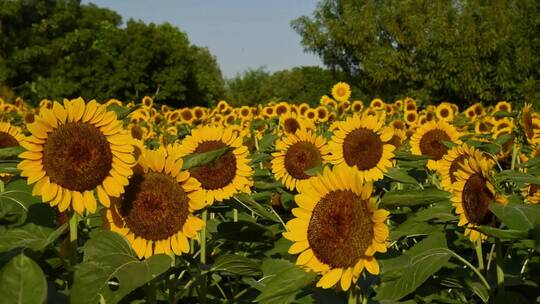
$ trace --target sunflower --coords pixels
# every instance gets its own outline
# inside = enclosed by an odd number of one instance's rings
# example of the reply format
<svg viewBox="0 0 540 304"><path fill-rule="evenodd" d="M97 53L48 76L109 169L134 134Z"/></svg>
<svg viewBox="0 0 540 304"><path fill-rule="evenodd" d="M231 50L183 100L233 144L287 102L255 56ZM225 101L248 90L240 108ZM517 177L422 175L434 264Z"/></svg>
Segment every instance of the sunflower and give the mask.
<svg viewBox="0 0 540 304"><path fill-rule="evenodd" d="M263 116L266 118L272 118L275 114L275 108L272 106L267 105L267 106L263 108Z"/></svg>
<svg viewBox="0 0 540 304"><path fill-rule="evenodd" d="M103 212L105 228L119 233L125 236L130 243L139 258L147 258L155 254L163 253L180 255L189 252L190 248L188 238L195 239L199 230L204 226L204 222L192 213L205 207L204 191L200 189L200 183L192 177L188 171L181 170L183 162L180 156L169 146L166 150L163 146L154 151L145 150L139 159L138 163L140 167L130 179L124 195L119 199L113 200L113 204Z"/></svg>
<svg viewBox="0 0 540 304"><path fill-rule="evenodd" d="M440 161L439 166L437 170L441 178L441 185L444 190L451 192L453 188L452 184L457 180L455 174L460 167L464 164L465 160L472 158L479 160L484 158L483 153L479 150L465 144L455 146L446 153Z"/></svg>
<svg viewBox="0 0 540 304"><path fill-rule="evenodd" d="M511 112L512 110L512 106L509 102L505 101L500 101L496 104L495 108L495 112L501 111L506 112Z"/></svg>
<svg viewBox="0 0 540 304"><path fill-rule="evenodd" d="M329 112L327 107L325 106L319 106L314 110L316 110L317 116L317 120L320 122L324 122L328 121Z"/></svg>
<svg viewBox="0 0 540 304"><path fill-rule="evenodd" d="M222 100L220 101L219 101L216 107L217 112L222 113L226 111L230 106L229 105L226 100Z"/></svg>
<svg viewBox="0 0 540 304"><path fill-rule="evenodd" d="M535 113L533 112L532 105L527 102L522 109L520 117L520 124L526 137L528 143L533 144L540 142L540 132L536 126L540 125L540 119L534 115Z"/></svg>
<svg viewBox="0 0 540 304"><path fill-rule="evenodd" d="M310 107L307 103L302 103L301 105L300 103L298 110L299 110L299 114L304 115L307 110L311 108Z"/></svg>
<svg viewBox="0 0 540 304"><path fill-rule="evenodd" d="M315 126L312 121L305 118L294 113L288 113L279 117L279 122L280 128L287 134L294 134L298 129L307 130L315 130Z"/></svg>
<svg viewBox="0 0 540 304"><path fill-rule="evenodd" d="M496 193L494 185L491 179L490 172L494 163L484 158L468 157L455 174L456 180L453 184L454 191L451 200L456 212L459 216L459 221L458 226L462 226L467 225L464 236L468 236L473 243L478 240L487 238L482 233L474 229L479 226L486 225L495 225L495 217L488 208L490 203L506 204L506 200L501 196Z"/></svg>
<svg viewBox="0 0 540 304"><path fill-rule="evenodd" d="M450 104L444 102L437 106L437 107L435 111L436 115L436 117L440 120L444 121L449 122L453 121L454 117L454 113L452 108Z"/></svg>
<svg viewBox="0 0 540 304"><path fill-rule="evenodd" d="M239 117L243 119L243 120L247 120L251 119L252 115L252 114L251 110L249 106L242 106L242 107L238 109L238 111Z"/></svg>
<svg viewBox="0 0 540 304"><path fill-rule="evenodd" d="M195 116L193 114L192 110L189 108L183 108L185 109L181 109L180 112L179 119L180 117L180 122L184 124L191 124L195 120Z"/></svg>
<svg viewBox="0 0 540 304"><path fill-rule="evenodd" d="M197 106L195 106L192 112L195 118L195 120L199 120L199 121L205 118L206 112L205 113L205 108Z"/></svg>
<svg viewBox="0 0 540 304"><path fill-rule="evenodd" d="M0 122L0 149L4 148L20 146L24 141L25 137L22 132L18 127L12 125L8 122Z"/></svg>
<svg viewBox="0 0 540 304"><path fill-rule="evenodd" d="M540 185L538 184L531 184L522 189L521 189L524 199L525 203L536 204L540 204Z"/></svg>
<svg viewBox="0 0 540 304"><path fill-rule="evenodd" d="M308 120L314 122L317 120L317 113L315 109L310 108L305 112L304 117Z"/></svg>
<svg viewBox="0 0 540 304"><path fill-rule="evenodd" d="M308 169L322 165L323 159L328 153L325 140L322 136L318 136L313 132L300 129L294 134L288 134L285 138L281 139L276 142L276 148L277 152L272 153L272 171L276 179L282 182L288 189L293 190L298 187L302 183L304 183L311 177L304 172Z"/></svg>
<svg viewBox="0 0 540 304"><path fill-rule="evenodd" d="M389 214L386 210L376 208L375 202L371 197L373 187L371 183L364 184L353 171L346 167L332 169L326 168L322 174L312 178L299 188L299 194L294 197L298 207L291 210L295 217L286 224L288 231L283 233L284 237L292 241L293 245L287 250L291 254L299 254L296 264L323 276L317 283L317 287L330 288L339 283L342 290L348 290L352 282L356 283L364 268L370 273L376 275L380 272L379 264L374 257L375 252L386 252L387 248L386 241L389 234L389 230L385 222Z"/></svg>
<svg viewBox="0 0 540 304"><path fill-rule="evenodd" d="M275 113L277 116L285 114L290 112L290 105L286 102L282 101L284 102L280 102L274 107L275 109Z"/></svg>
<svg viewBox="0 0 540 304"><path fill-rule="evenodd" d="M361 118L356 115L339 124L339 129L335 131L330 143L329 142L330 155L326 158L330 163L341 166L353 167L359 176L361 181L375 181L383 178L383 174L393 165L391 160L394 155L395 146L389 143L393 136L393 130L389 127L383 127L384 121L372 116L365 116Z"/></svg>
<svg viewBox="0 0 540 304"><path fill-rule="evenodd" d="M343 102L348 101L351 95L351 90L349 84L348 84L344 82L339 82L332 87L332 92L331 92L334 99L340 102Z"/></svg>
<svg viewBox="0 0 540 304"><path fill-rule="evenodd" d="M372 100L370 104L370 107L376 109L376 110L380 110L384 109L385 104L381 99L377 98L376 98Z"/></svg>
<svg viewBox="0 0 540 304"><path fill-rule="evenodd" d="M434 122L432 121L418 127L411 139L411 153L417 155L425 155L432 158L427 162L427 167L431 170L436 170L440 161L447 152L448 149L443 142L445 141L452 142L459 145L461 143L459 139L460 135L454 126L442 121L438 122Z"/></svg>
<svg viewBox="0 0 540 304"><path fill-rule="evenodd" d="M478 120L475 124L475 132L478 134L486 134L490 133L493 127L493 123L491 119L489 118L483 118L485 119Z"/></svg>
<svg viewBox="0 0 540 304"><path fill-rule="evenodd" d="M253 171L250 165L249 152L247 146L243 145L241 136L235 135L232 128L228 128L203 126L193 130L191 135L187 136L183 141L181 145L174 145L181 157L195 153L202 153L228 147L231 150L212 162L202 166L192 168L189 170L191 175L200 182L205 194L207 204L211 204L216 201L218 202L231 197L236 193L245 192L249 193L253 182L252 177Z"/></svg>
<svg viewBox="0 0 540 304"><path fill-rule="evenodd" d="M21 175L28 177L28 184L35 183L33 194L41 195L44 202L50 202L50 206L57 206L61 213L70 207L81 215L85 209L91 212L95 212L97 207L93 192L97 192L98 200L107 208L110 204L110 197L118 197L123 193L134 164L132 140L122 126L122 122L117 119L116 114L94 100L85 104L81 97L72 101L64 100L64 107L55 101L52 110L42 109L40 115L35 117L35 122L28 125L28 130L33 134L21 145L28 150L20 154L22 161L17 167L22 171Z"/></svg>
<svg viewBox="0 0 540 304"><path fill-rule="evenodd" d="M406 111L404 114L404 120L407 125L412 125L416 124L418 117L418 113L415 111Z"/></svg>
<svg viewBox="0 0 540 304"><path fill-rule="evenodd" d="M354 100L351 105L351 109L353 113L360 113L364 108L363 102L360 100Z"/></svg>
<svg viewBox="0 0 540 304"><path fill-rule="evenodd" d="M153 106L153 100L152 98L148 96L144 96L141 103L142 103L143 107L150 108Z"/></svg>

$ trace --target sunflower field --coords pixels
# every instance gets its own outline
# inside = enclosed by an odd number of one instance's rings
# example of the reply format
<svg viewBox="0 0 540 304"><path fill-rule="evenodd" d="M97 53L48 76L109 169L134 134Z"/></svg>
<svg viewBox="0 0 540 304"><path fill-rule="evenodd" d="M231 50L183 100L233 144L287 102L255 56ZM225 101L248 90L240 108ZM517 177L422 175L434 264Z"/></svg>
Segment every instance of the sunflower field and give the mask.
<svg viewBox="0 0 540 304"><path fill-rule="evenodd" d="M222 100L213 108L198 107L175 109L146 97L137 102L82 100L42 101L34 108L20 98L12 102L0 100L0 303L259 303L263 304L316 303L538 303L540 299L540 115L530 103L518 108L503 100L490 107L477 103L463 110L451 102L423 106L411 98L386 102L378 98L367 103L351 99L350 85L340 82L315 106L280 102L234 108Z"/></svg>

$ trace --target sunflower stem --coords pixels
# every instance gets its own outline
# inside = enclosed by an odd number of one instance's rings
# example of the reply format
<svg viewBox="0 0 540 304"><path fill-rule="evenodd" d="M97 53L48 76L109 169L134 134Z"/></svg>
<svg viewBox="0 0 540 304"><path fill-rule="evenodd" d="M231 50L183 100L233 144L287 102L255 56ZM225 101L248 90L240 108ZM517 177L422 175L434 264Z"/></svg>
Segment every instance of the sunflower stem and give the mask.
<svg viewBox="0 0 540 304"><path fill-rule="evenodd" d="M502 253L502 245L499 239L497 237L495 240L495 245L496 257L495 261L496 263L497 283L498 287L502 290L504 290L504 268L503 270L504 263L504 259Z"/></svg>
<svg viewBox="0 0 540 304"><path fill-rule="evenodd" d="M350 288L348 292L348 304L357 304L358 302L358 294L356 293L356 289L353 287L354 288Z"/></svg>
<svg viewBox="0 0 540 304"><path fill-rule="evenodd" d="M518 151L517 143L515 140L513 146L512 155L511 170L514 170L516 162Z"/></svg>
<svg viewBox="0 0 540 304"><path fill-rule="evenodd" d="M200 233L200 260L201 264L206 264L206 228L208 213L209 212L205 209L202 214L202 219L204 223L204 225Z"/></svg>
<svg viewBox="0 0 540 304"><path fill-rule="evenodd" d="M238 222L238 211L235 207L233 210L233 220L234 222Z"/></svg>
<svg viewBox="0 0 540 304"><path fill-rule="evenodd" d="M476 253L478 261L478 270L480 271L484 270L484 262L483 258L482 245L481 238L479 238L476 243L475 250L476 248Z"/></svg>
<svg viewBox="0 0 540 304"><path fill-rule="evenodd" d="M69 226L70 248L70 261L72 265L78 264L77 263L77 252L78 242L77 238L78 234L77 230L78 226L79 216L76 212L72 212L71 216L69 220Z"/></svg>

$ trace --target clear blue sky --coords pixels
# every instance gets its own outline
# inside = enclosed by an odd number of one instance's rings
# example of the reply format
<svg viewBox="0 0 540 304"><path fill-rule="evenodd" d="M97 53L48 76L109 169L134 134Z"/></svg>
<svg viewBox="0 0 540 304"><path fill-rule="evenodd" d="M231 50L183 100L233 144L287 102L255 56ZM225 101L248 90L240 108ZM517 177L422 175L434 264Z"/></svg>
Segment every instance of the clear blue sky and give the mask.
<svg viewBox="0 0 540 304"><path fill-rule="evenodd" d="M265 65L269 71L274 71L302 65L322 65L318 57L304 52L300 44L301 37L290 28L290 21L303 15L311 15L316 6L317 0L153 0L83 0L82 3L91 3L114 10L123 17L124 22L131 18L148 22L160 23L169 22L188 34L190 41L196 45L208 47L212 54L217 57L218 62L225 77L230 77L249 68L256 68Z"/></svg>

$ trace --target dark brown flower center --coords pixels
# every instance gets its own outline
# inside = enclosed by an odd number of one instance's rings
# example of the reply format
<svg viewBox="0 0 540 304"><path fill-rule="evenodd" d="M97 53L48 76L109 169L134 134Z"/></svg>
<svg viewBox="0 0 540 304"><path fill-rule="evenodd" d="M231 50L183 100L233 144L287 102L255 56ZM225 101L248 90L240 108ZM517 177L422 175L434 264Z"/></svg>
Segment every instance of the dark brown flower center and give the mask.
<svg viewBox="0 0 540 304"><path fill-rule="evenodd" d="M378 135L366 128L360 128L352 131L345 137L343 144L343 156L346 162L350 166L356 166L360 170L365 170L373 168L377 165L381 158L383 153L383 144Z"/></svg>
<svg viewBox="0 0 540 304"><path fill-rule="evenodd" d="M450 166L449 170L449 174L451 182L452 183L454 183L456 181L455 172L456 172L462 167L460 166L464 164L464 160L468 158L468 156L466 155L460 155L455 159L453 160Z"/></svg>
<svg viewBox="0 0 540 304"><path fill-rule="evenodd" d="M443 143L443 141L450 141L451 139L448 134L444 131L439 129L434 129L425 133L422 137L420 141L420 149L423 155L428 155L434 160L440 160L446 153L448 149Z"/></svg>
<svg viewBox="0 0 540 304"><path fill-rule="evenodd" d="M284 161L284 165L288 173L293 177L297 179L306 179L311 177L304 173L306 170L317 166L322 163L322 158L319 150L312 143L306 142L297 142L289 147L286 152Z"/></svg>
<svg viewBox="0 0 540 304"><path fill-rule="evenodd" d="M287 112L287 107L283 105L279 106L276 109L276 114L279 115L283 114Z"/></svg>
<svg viewBox="0 0 540 304"><path fill-rule="evenodd" d="M170 176L162 173L150 172L146 174L137 174L132 177L122 200L120 212L123 217L127 227L136 235L148 240L160 240L168 238L181 230L186 220L189 213L188 204L188 197L180 185Z"/></svg>
<svg viewBox="0 0 540 304"><path fill-rule="evenodd" d="M540 190L540 185L536 184L531 184L529 187L529 196L533 196L539 192Z"/></svg>
<svg viewBox="0 0 540 304"><path fill-rule="evenodd" d="M509 109L507 105L506 104L503 104L499 105L499 111L504 111L508 112Z"/></svg>
<svg viewBox="0 0 540 304"><path fill-rule="evenodd" d="M416 114L414 113L411 113L407 114L406 118L408 122L414 122L416 119Z"/></svg>
<svg viewBox="0 0 540 304"><path fill-rule="evenodd" d="M492 223L493 219L493 215L488 208L489 204L494 198L494 196L488 188L486 184L487 182L485 178L479 174L474 174L467 180L464 186L462 194L462 202L465 214L469 222L476 225L486 225Z"/></svg>
<svg viewBox="0 0 540 304"><path fill-rule="evenodd" d="M131 127L130 132L132 137L136 139L141 140L143 139L143 132L141 128L137 125L135 125Z"/></svg>
<svg viewBox="0 0 540 304"><path fill-rule="evenodd" d="M390 140L387 142L397 148L401 147L401 137L398 137L400 136L394 134Z"/></svg>
<svg viewBox="0 0 540 304"><path fill-rule="evenodd" d="M193 116L190 110L186 110L182 111L181 115L184 120L190 120L194 117Z"/></svg>
<svg viewBox="0 0 540 304"><path fill-rule="evenodd" d="M90 124L78 122L71 122L60 126L48 135L47 140L44 145L43 160L44 169L50 180L69 190L80 191L90 190L101 184L108 175L112 167L112 153L108 142L105 136L99 129Z"/></svg>
<svg viewBox="0 0 540 304"><path fill-rule="evenodd" d="M371 245L373 237L373 224L371 220L371 214L367 206L367 201L362 200L360 197L349 190L337 190L329 193L317 203L313 211L308 228L308 240L311 248L318 259L322 262L333 267L344 268L354 266L357 261L364 256L366 249Z"/></svg>
<svg viewBox="0 0 540 304"><path fill-rule="evenodd" d="M326 109L318 109L317 114L319 119L323 119L326 118L327 114L327 113Z"/></svg>
<svg viewBox="0 0 540 304"><path fill-rule="evenodd" d="M449 113L448 109L442 109L440 112L441 117L448 117Z"/></svg>
<svg viewBox="0 0 540 304"><path fill-rule="evenodd" d="M0 148L14 147L19 146L19 142L11 135L6 132L4 132L0 131Z"/></svg>
<svg viewBox="0 0 540 304"><path fill-rule="evenodd" d="M296 119L292 118L287 118L284 122L284 129L286 133L290 133L294 134L300 127L300 125Z"/></svg>
<svg viewBox="0 0 540 304"><path fill-rule="evenodd" d="M203 189L212 190L223 188L232 182L236 174L236 158L232 152L228 152L219 158L208 164L201 166L192 168L189 170L192 177L196 178L201 184ZM202 153L220 149L226 147L226 144L221 141L211 140L213 141L205 141L199 144L194 153Z"/></svg>

